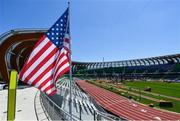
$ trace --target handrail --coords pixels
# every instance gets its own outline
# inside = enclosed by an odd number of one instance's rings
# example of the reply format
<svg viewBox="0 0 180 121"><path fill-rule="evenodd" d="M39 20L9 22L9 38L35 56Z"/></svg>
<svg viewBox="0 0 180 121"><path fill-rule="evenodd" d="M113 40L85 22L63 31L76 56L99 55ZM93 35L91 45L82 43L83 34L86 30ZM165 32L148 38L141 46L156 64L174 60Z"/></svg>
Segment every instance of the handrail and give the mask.
<svg viewBox="0 0 180 121"><path fill-rule="evenodd" d="M65 114L67 115L65 116L68 116L70 120L70 114L60 108L56 103L51 100L53 99L51 99L45 94L41 92L41 96L44 96L47 100L48 98L48 102L49 101L57 108ZM80 121L80 118L74 115L72 115L72 119L75 121ZM62 118L63 118L63 117L62 116Z"/></svg>
<svg viewBox="0 0 180 121"><path fill-rule="evenodd" d="M97 110L96 111L94 110L95 111L94 114L94 121L99 120L101 120L102 117L104 120L113 121L119 121L124 120L118 117L114 116L113 115L104 113ZM58 117L61 118L66 119L64 120L70 119L70 118L70 114L60 108L56 103L51 100L48 96L41 92L41 99L43 95L48 101L49 101L53 104L53 108L57 107L55 108L57 108L63 113L67 116L69 117L69 118ZM72 114L72 120L75 121L81 121L83 120L78 117ZM43 101L45 100L44 98Z"/></svg>
<svg viewBox="0 0 180 121"><path fill-rule="evenodd" d="M37 114L37 107L36 109L37 105L36 107L36 101L38 93L38 90L35 95L34 102L34 107L37 120L39 121L39 118Z"/></svg>

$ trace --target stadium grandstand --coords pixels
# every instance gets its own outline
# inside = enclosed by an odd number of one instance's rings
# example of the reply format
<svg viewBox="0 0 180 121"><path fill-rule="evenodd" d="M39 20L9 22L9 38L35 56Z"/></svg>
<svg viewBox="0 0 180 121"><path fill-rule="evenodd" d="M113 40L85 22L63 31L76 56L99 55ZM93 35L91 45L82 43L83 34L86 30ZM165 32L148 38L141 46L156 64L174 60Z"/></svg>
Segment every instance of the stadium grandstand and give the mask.
<svg viewBox="0 0 180 121"><path fill-rule="evenodd" d="M84 75L92 77L97 77L101 78L102 77L117 78L124 79L122 78L130 79L149 78L156 78L175 79L179 79L180 65L180 54L174 54L176 55L171 55L155 57L139 59L129 60L122 61L106 62L97 62L87 63L75 62L76 67L75 69L76 74Z"/></svg>
<svg viewBox="0 0 180 121"><path fill-rule="evenodd" d="M102 79L113 80L132 80L145 79L143 80L152 79L162 79L166 81L176 82L180 82L180 54L175 54L171 55L168 55L138 59L127 60L107 62L82 62L72 61L72 68L74 80L73 85L73 94L72 99L73 107L72 111L74 115L73 116L73 120L160 120L180 120L180 114L178 113L167 111L152 108L138 103L133 100L128 99L113 93L89 83L88 84L86 80L94 79L98 80ZM9 75L10 71L14 69L20 71L35 44L40 38L44 33L47 29L18 29L7 32L0 36L0 61L1 65L0 72L1 80L9 84ZM70 100L69 93L69 89L70 81L65 76L58 80L56 86L58 89L58 93L51 97L48 97L45 93L40 92L40 101L43 106L43 108L48 115L45 115L53 120L58 120L60 119L67 120L71 119L68 113ZM180 100L177 97L176 100Z"/></svg>
<svg viewBox="0 0 180 121"><path fill-rule="evenodd" d="M146 58L120 61L106 62L78 62L74 61L73 64L73 73L79 76L104 77L110 77L108 78L114 77L123 79L124 78L157 78L176 79L174 80L179 79L180 69L180 54L173 54L175 55L170 55L155 57ZM41 36L46 30L44 29L21 29L17 30L12 30L8 32L3 34L0 38L1 60L2 65L1 70L0 69L2 78L6 81L8 81L9 77L9 70L14 69L19 71L22 67L26 59L31 51L33 46L35 43Z"/></svg>

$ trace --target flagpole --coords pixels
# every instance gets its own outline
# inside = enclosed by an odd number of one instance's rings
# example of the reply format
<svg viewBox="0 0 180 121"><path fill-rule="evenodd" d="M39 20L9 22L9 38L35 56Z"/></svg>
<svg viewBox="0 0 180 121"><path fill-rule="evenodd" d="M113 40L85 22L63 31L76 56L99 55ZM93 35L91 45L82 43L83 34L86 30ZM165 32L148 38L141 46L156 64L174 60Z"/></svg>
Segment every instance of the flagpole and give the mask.
<svg viewBox="0 0 180 121"><path fill-rule="evenodd" d="M70 82L70 95L69 108L70 120L72 121L72 80L73 82L72 77L72 64L71 57L72 53L71 48L71 38L70 39L70 45L69 43L70 53L69 57L70 61L69 59L70 65L70 70L69 74ZM69 28L69 36L72 37L70 35L70 2L68 2L68 14L69 12L68 17L68 23L69 25L68 24Z"/></svg>

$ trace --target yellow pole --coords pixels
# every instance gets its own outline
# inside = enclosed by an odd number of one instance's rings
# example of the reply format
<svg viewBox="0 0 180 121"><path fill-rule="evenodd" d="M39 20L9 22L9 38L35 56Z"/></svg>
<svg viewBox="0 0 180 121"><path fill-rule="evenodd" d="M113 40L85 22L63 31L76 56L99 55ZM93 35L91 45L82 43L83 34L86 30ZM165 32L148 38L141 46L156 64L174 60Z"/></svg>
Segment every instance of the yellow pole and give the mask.
<svg viewBox="0 0 180 121"><path fill-rule="evenodd" d="M15 117L16 105L16 90L17 76L17 71L13 70L11 72L9 85L8 94L8 108L7 106L8 110L7 119L9 121L14 121Z"/></svg>

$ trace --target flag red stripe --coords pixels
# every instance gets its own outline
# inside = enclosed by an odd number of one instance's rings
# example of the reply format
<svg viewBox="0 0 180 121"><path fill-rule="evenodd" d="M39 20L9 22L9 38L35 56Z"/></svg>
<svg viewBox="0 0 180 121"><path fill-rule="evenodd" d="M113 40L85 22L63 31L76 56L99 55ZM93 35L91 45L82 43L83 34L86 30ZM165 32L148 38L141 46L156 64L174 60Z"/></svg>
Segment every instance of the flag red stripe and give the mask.
<svg viewBox="0 0 180 121"><path fill-rule="evenodd" d="M21 79L23 74L24 74L25 70L27 70L28 67L27 66L29 59L28 59L24 65L19 76L20 80ZM44 38L45 40L46 36L44 35L37 43L33 49L29 57L30 57L33 52L36 48L37 47L40 45Z"/></svg>
<svg viewBox="0 0 180 121"><path fill-rule="evenodd" d="M61 59L62 59L65 54L64 53L60 53L58 58L56 62L56 66L57 64ZM58 67L56 67L56 68L57 68Z"/></svg>
<svg viewBox="0 0 180 121"><path fill-rule="evenodd" d="M41 43L46 37L44 34L40 39L35 45L33 48L34 51L34 47L35 48L41 44Z"/></svg>
<svg viewBox="0 0 180 121"><path fill-rule="evenodd" d="M56 63L56 67L55 70L56 72L58 67L57 66L60 61L65 55L63 52L61 55L60 53L60 57L59 55L58 59Z"/></svg>
<svg viewBox="0 0 180 121"><path fill-rule="evenodd" d="M53 79L52 76L49 76L48 78L41 83L38 87L38 89L42 90L40 89L44 87L42 86L44 86L50 81Z"/></svg>
<svg viewBox="0 0 180 121"><path fill-rule="evenodd" d="M46 68L33 82L31 85L33 85L33 86L42 79L44 75L53 69L55 62L53 63Z"/></svg>
<svg viewBox="0 0 180 121"><path fill-rule="evenodd" d="M59 50L56 48L54 48L53 51L52 51L39 63L33 70L25 79L25 82L28 82L26 80L28 80L37 72L39 68L43 66L49 59L50 58Z"/></svg>
<svg viewBox="0 0 180 121"><path fill-rule="evenodd" d="M31 59L27 65L27 68L31 66L44 52L53 44L50 40L36 55ZM33 50L32 53L34 52L35 53Z"/></svg>
<svg viewBox="0 0 180 121"><path fill-rule="evenodd" d="M67 67L58 74L57 75L57 79L56 77L55 84L58 78L59 78L65 73L70 70L70 66Z"/></svg>
<svg viewBox="0 0 180 121"><path fill-rule="evenodd" d="M44 34L40 39L35 45L33 48L33 50L38 46L40 45L38 44L42 44L41 43L46 37ZM20 72L19 77L21 80L23 73L24 75L23 71L25 67L25 66L22 68L21 74ZM24 65L26 65L27 65L28 61L27 59Z"/></svg>
<svg viewBox="0 0 180 121"><path fill-rule="evenodd" d="M66 47L63 48L67 51L66 55L69 60L69 58L70 50Z"/></svg>
<svg viewBox="0 0 180 121"><path fill-rule="evenodd" d="M41 56L44 52L45 51L52 45L52 43L50 40L36 55L27 63L26 64L23 68L21 72L22 74L26 73L24 72L27 71L30 66L40 57L40 54ZM20 78L22 78L22 75L20 75ZM35 53L33 50L32 53Z"/></svg>
<svg viewBox="0 0 180 121"><path fill-rule="evenodd" d="M67 62L68 64L68 59L65 59L57 68L54 75L56 76L54 76L56 80L57 77L57 74L59 69L65 65Z"/></svg>
<svg viewBox="0 0 180 121"><path fill-rule="evenodd" d="M64 41L65 42L70 43L70 39L69 38L65 38Z"/></svg>
<svg viewBox="0 0 180 121"><path fill-rule="evenodd" d="M54 95L57 91L58 90L56 90L52 91L49 95L51 96Z"/></svg>
<svg viewBox="0 0 180 121"><path fill-rule="evenodd" d="M47 87L46 87L44 91L46 92L51 89L55 87L55 86L56 85L52 84L50 85Z"/></svg>

